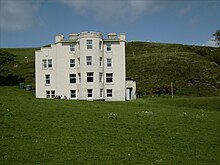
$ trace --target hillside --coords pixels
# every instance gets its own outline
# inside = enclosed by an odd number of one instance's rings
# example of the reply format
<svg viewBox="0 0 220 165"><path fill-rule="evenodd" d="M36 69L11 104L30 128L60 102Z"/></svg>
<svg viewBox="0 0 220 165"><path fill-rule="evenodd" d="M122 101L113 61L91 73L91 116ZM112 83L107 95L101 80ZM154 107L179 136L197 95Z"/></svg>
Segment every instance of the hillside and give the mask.
<svg viewBox="0 0 220 165"><path fill-rule="evenodd" d="M142 92L152 93L158 86L162 87L169 86L173 82L174 86L178 89L177 92L182 95L184 94L189 95L219 95L220 79L220 48L216 48L196 46L190 46L175 44L147 43L149 42L129 42L126 47L126 63L127 77L137 80L137 88Z"/></svg>
<svg viewBox="0 0 220 165"><path fill-rule="evenodd" d="M1 57L2 57L4 52L8 52L9 54L14 55L14 60L10 62L7 63L3 66L4 70L0 72L0 75L4 75L11 74L16 75L25 80L25 84L26 83L34 85L35 80L35 71L34 73L35 67L34 61L35 57L35 50L37 50L37 48L6 48L2 48L0 49Z"/></svg>
<svg viewBox="0 0 220 165"><path fill-rule="evenodd" d="M214 95L220 95L220 48L216 48L195 46L190 46L175 44L167 44L144 42L128 42L126 46L126 64L127 78L131 78L137 80L137 88L140 92L151 94L159 85L160 87L169 86L172 81L177 90L177 94L182 95L195 95L199 96ZM14 61L3 66L4 69L9 71L5 74L13 73L13 75L17 75L21 78L24 78L26 83L34 85L34 53L37 48L21 48L3 49L2 47L1 51L5 51L15 55ZM3 74L1 70L1 74Z"/></svg>

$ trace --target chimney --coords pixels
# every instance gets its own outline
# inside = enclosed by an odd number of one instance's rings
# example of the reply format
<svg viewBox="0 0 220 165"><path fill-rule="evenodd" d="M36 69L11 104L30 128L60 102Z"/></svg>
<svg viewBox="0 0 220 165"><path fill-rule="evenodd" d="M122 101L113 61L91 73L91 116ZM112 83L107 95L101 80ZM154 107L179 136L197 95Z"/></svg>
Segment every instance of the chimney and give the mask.
<svg viewBox="0 0 220 165"><path fill-rule="evenodd" d="M120 33L118 38L123 41L126 41L126 34L124 33Z"/></svg>
<svg viewBox="0 0 220 165"><path fill-rule="evenodd" d="M108 39L116 39L117 35L116 33L108 33Z"/></svg>
<svg viewBox="0 0 220 165"><path fill-rule="evenodd" d="M64 36L62 35L56 35L55 40L56 43L61 41L64 40Z"/></svg>

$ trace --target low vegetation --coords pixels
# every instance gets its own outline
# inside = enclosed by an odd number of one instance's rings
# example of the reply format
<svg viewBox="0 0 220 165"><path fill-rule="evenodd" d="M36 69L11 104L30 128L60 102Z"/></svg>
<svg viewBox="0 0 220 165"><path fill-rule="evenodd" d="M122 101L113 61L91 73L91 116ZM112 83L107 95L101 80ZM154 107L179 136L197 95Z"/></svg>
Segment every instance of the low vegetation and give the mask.
<svg viewBox="0 0 220 165"><path fill-rule="evenodd" d="M141 92L151 94L158 87L164 87L169 86L172 82L177 89L177 94L182 95L206 96L209 95L219 95L220 81L220 48L216 48L196 46L192 46L173 44L147 43L148 42L129 42L126 47L126 63L127 77L134 78L137 82L137 87Z"/></svg>
<svg viewBox="0 0 220 165"><path fill-rule="evenodd" d="M141 98L135 101L125 102L104 102L96 101L92 102L82 101L35 99L32 92L23 90L16 87L0 87L0 128L1 132L0 151L0 164L220 164L220 141L219 137L220 113L220 97L175 97L172 99L166 96L158 97Z"/></svg>
<svg viewBox="0 0 220 165"><path fill-rule="evenodd" d="M1 48L0 51L1 62L4 58L6 60L3 66L4 71L1 70L0 72L0 76L3 76L7 78L7 76L12 75L18 78L19 79L21 79L20 82L24 82L25 80L25 83L34 85L35 79L35 66L34 62L35 58L35 50L38 50L35 48L11 48L5 49ZM9 56L13 58L7 59L6 57ZM13 85L16 83L19 84L17 83L19 82L14 82ZM9 85L7 84L1 84L4 85Z"/></svg>
<svg viewBox="0 0 220 165"><path fill-rule="evenodd" d="M126 46L126 68L127 78L131 78L137 81L137 90L141 93L152 95L158 87L170 87L171 81L177 90L175 95L200 96L216 96L220 95L220 48L181 45L177 44L168 44L144 42L128 42ZM24 79L25 83L34 86L34 53L37 48L19 48L3 49L2 47L0 54L2 56L2 51L5 51L10 54L14 55L14 62L4 65L4 69L9 71L7 74L11 73L18 78Z"/></svg>

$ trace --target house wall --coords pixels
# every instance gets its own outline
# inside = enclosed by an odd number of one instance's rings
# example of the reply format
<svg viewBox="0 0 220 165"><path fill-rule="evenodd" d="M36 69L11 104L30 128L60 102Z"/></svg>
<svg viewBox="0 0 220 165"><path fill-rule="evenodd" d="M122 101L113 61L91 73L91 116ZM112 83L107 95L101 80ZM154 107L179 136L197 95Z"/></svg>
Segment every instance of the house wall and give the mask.
<svg viewBox="0 0 220 165"><path fill-rule="evenodd" d="M71 99L79 99L83 100L92 99L104 99L107 101L124 101L126 96L125 77L125 35L123 34L117 38L115 33L111 36L104 40L101 33L91 32L84 32L77 34L69 34L69 40L64 40L64 37L61 35L56 36L55 43L50 47L42 48L38 51L35 52L35 57L36 63L35 67L36 71L36 98L46 98L46 91L54 90L56 95L64 95L70 98L70 90L76 90L76 98ZM53 67L51 68L43 69L42 64L42 59L52 59ZM106 73L113 73L113 82L109 83L106 82ZM87 72L93 72L93 82L87 82ZM70 82L69 74L76 74L76 83L72 84ZM87 67L86 63L86 56L92 56L92 65ZM50 80L52 82L48 85L45 84L45 74L50 74ZM93 89L93 98L88 98L87 89ZM87 40L92 40L92 49L87 49ZM70 68L70 59L75 59L75 68ZM107 68L107 58L111 58L112 62L112 66ZM112 88L112 97L107 97L107 90ZM70 47L71 43L75 45L75 51L70 51ZM111 45L111 51L107 51L107 45L109 42ZM100 82L99 73L103 73L102 83ZM103 89L103 95L104 96L100 97L100 89ZM100 56L102 59L102 64L100 67ZM79 73L81 76L81 82L79 82ZM101 50L99 45L100 41L102 43ZM80 59L80 67L79 65L78 59Z"/></svg>

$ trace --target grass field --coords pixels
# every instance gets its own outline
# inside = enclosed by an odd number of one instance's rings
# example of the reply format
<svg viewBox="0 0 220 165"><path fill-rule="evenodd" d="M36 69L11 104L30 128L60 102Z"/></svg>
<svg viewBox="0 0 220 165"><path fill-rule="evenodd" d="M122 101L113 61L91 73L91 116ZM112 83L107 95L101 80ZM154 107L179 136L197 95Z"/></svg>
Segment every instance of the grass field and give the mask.
<svg viewBox="0 0 220 165"><path fill-rule="evenodd" d="M101 164L123 164L127 165L142 164L220 164L220 97L175 97L172 99L167 96L150 98L152 97L139 99L135 101L125 102L112 102L55 100L39 99L34 98L32 92L22 90L17 87L0 87L0 164L77 164L92 164L96 165Z"/></svg>

